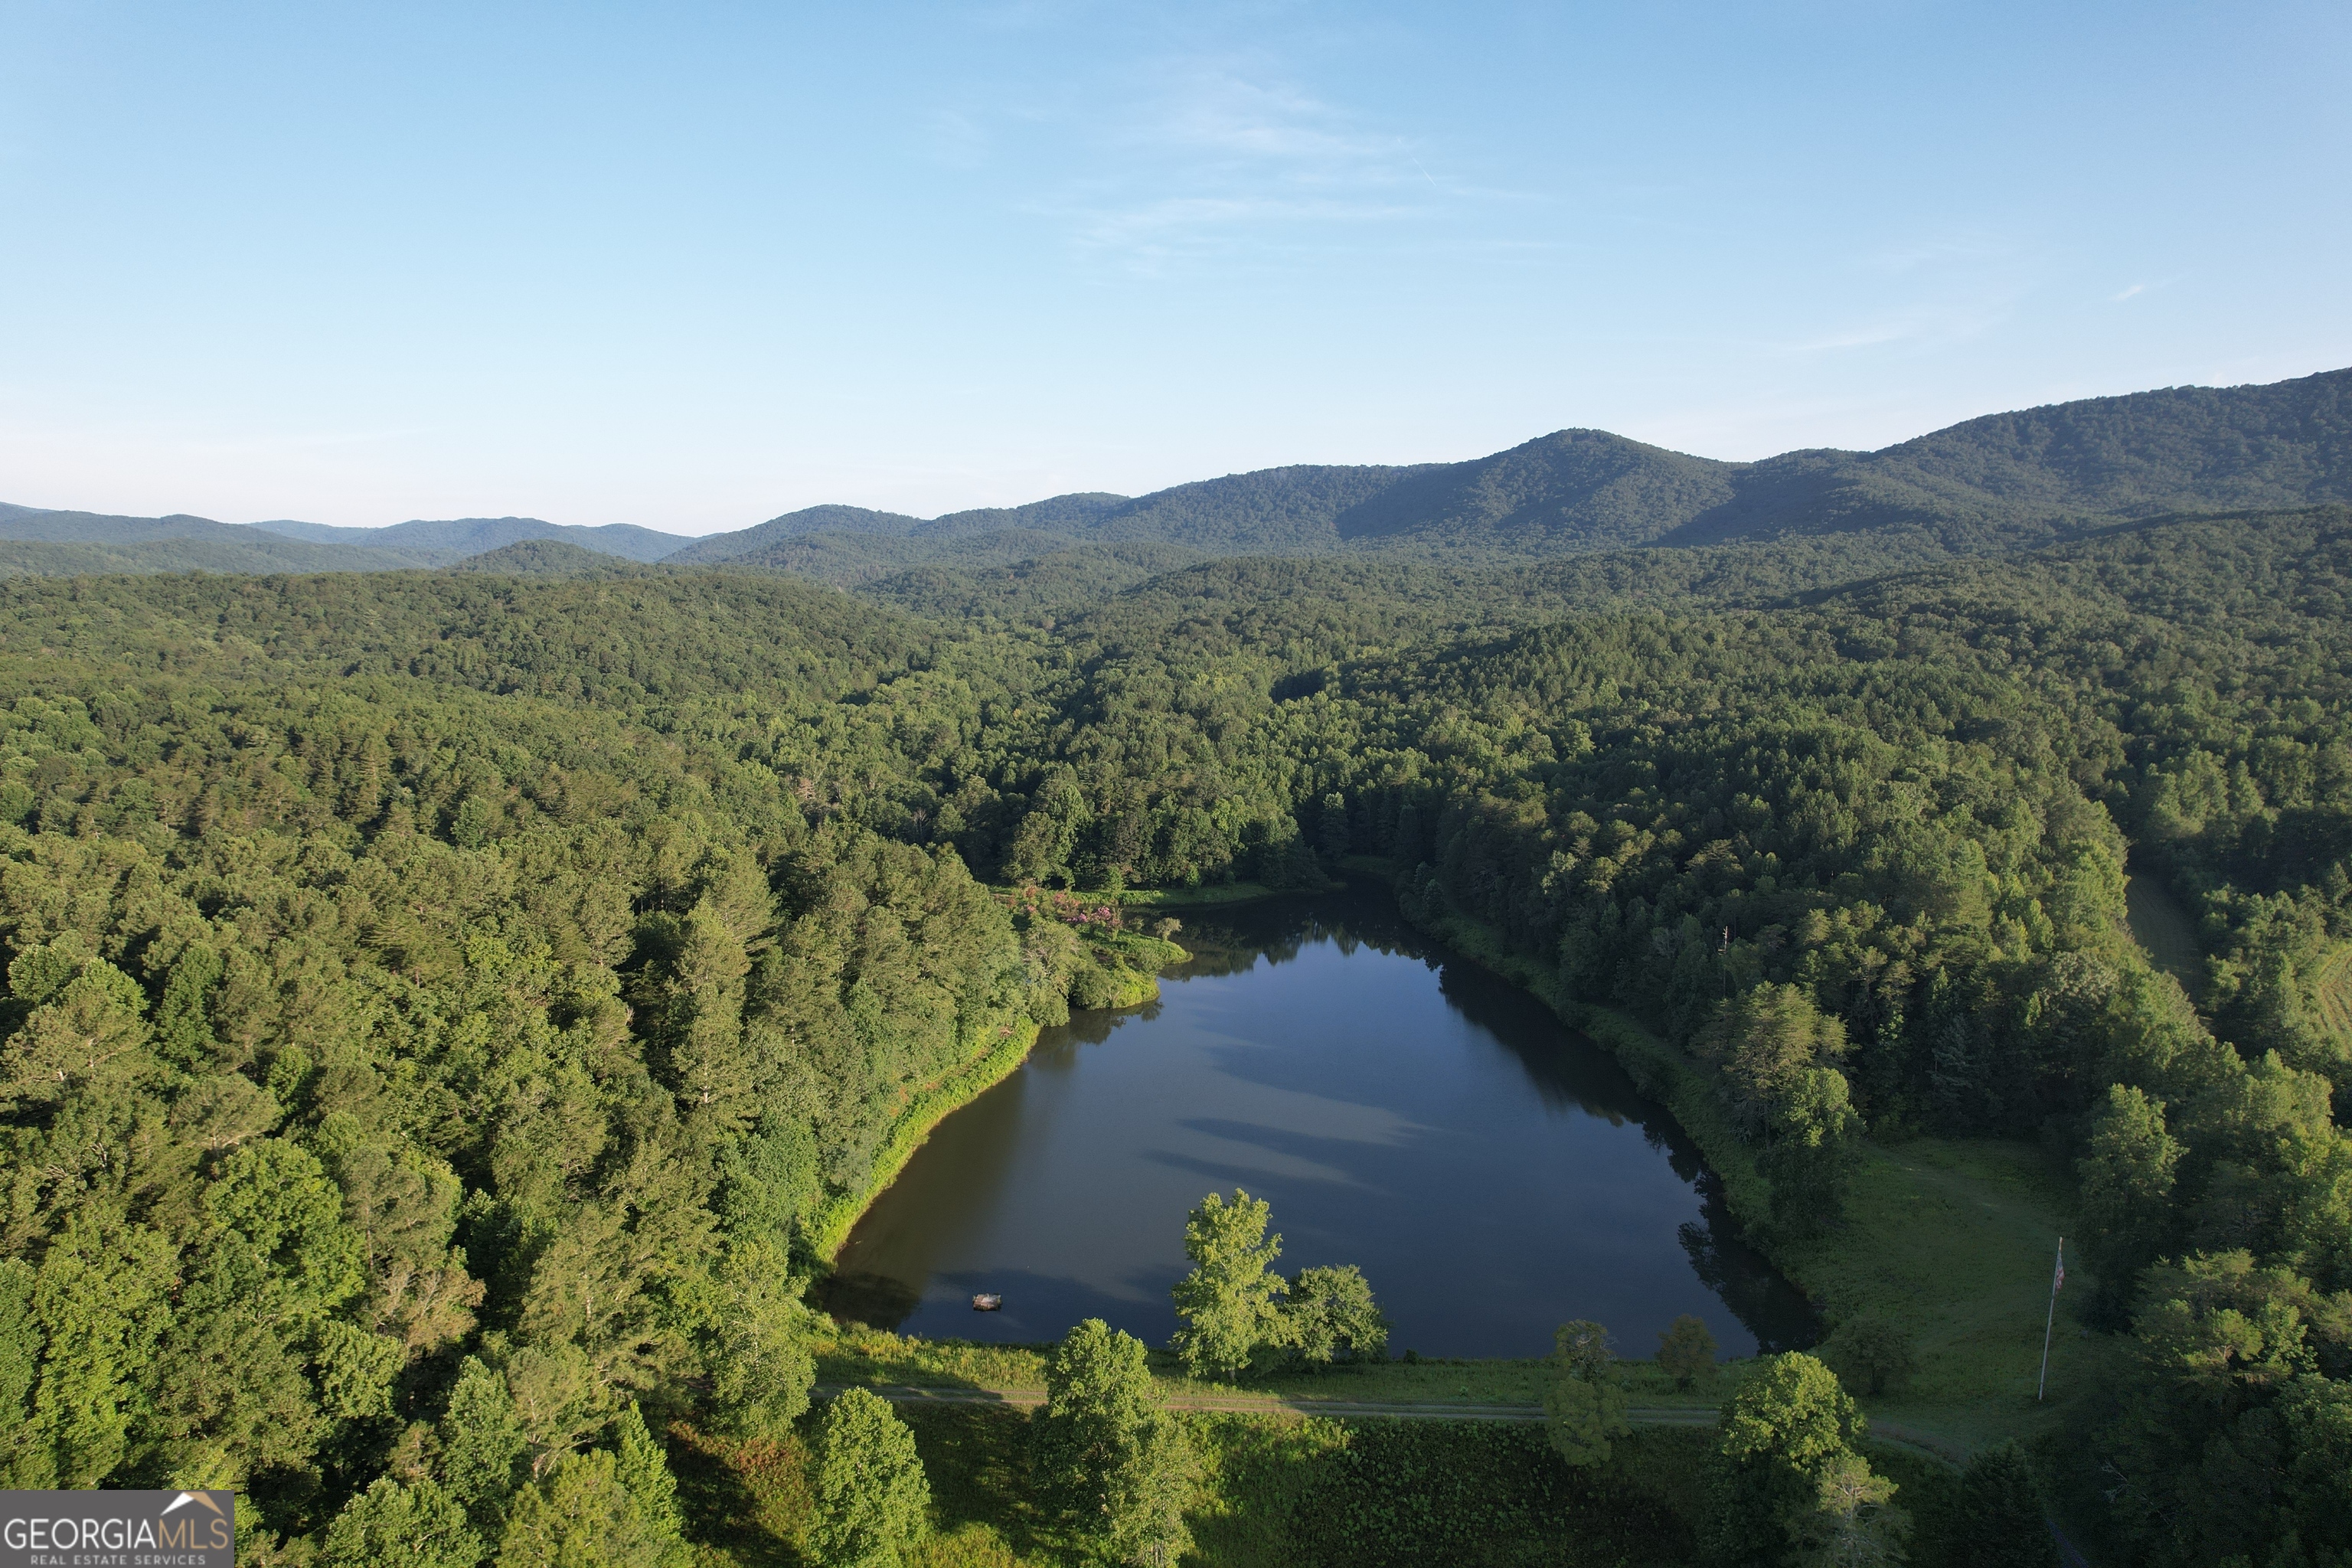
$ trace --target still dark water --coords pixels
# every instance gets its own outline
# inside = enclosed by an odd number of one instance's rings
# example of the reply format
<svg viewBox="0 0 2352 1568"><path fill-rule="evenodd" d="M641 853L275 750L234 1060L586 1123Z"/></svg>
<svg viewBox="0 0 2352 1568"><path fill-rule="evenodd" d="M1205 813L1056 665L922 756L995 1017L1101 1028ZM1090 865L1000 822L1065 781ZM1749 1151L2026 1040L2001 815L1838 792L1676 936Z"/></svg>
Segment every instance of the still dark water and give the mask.
<svg viewBox="0 0 2352 1568"><path fill-rule="evenodd" d="M1646 1355L1677 1313L1700 1314L1729 1355L1811 1343L1814 1323L1801 1297L1739 1238L1696 1152L1663 1109L1643 1099L1612 1058L1526 994L1412 932L1383 895L1275 901L1189 921L1181 939L1196 959L1163 979L1160 1002L1128 1015L1084 1014L1044 1035L1023 1069L943 1122L848 1238L821 1299L835 1312L927 1337L1042 1342L1091 1315L1160 1344L1177 1329L1168 1290L1186 1269L1181 1244L1186 1212L1210 1190L1240 1187L1270 1201L1285 1272L1316 1264L1360 1265L1392 1324L1391 1352L1454 1356L1540 1356L1559 1321L1590 1317L1612 1329L1622 1354ZM1002 1312L974 1313L971 1295L1002 1291Z"/></svg>

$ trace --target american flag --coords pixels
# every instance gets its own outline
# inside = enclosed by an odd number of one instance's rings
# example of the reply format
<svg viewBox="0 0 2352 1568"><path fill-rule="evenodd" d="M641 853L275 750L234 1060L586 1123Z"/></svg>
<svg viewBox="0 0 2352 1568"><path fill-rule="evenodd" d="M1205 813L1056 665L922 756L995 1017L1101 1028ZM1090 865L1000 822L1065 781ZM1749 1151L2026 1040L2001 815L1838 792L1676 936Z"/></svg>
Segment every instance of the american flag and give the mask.
<svg viewBox="0 0 2352 1568"><path fill-rule="evenodd" d="M2063 1238L2058 1245L2057 1258L2053 1288L2053 1293L2063 1289L2065 1277L2063 1257Z"/></svg>

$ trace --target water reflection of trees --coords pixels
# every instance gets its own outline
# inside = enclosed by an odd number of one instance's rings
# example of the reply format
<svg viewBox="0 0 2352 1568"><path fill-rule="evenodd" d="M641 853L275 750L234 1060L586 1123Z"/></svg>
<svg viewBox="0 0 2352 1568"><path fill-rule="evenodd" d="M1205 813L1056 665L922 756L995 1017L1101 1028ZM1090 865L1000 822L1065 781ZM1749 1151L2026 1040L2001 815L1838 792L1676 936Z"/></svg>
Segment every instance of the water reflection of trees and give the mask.
<svg viewBox="0 0 2352 1568"><path fill-rule="evenodd" d="M1758 1341L1760 1354L1806 1348L1819 1342L1821 1323L1816 1310L1774 1269L1769 1261L1745 1242L1728 1208L1722 1184L1716 1174L1701 1170L1696 1184L1701 1205L1700 1219L1680 1225L1677 1235L1698 1277Z"/></svg>
<svg viewBox="0 0 2352 1568"><path fill-rule="evenodd" d="M1565 1026L1537 997L1477 966L1455 960L1442 966L1440 992L1455 1010L1509 1048L1534 1090L1547 1105L1562 1109L1572 1107L1616 1124L1639 1123L1654 1145L1659 1145L1666 1129L1680 1132L1662 1108L1643 1099L1622 1067L1594 1041Z"/></svg>
<svg viewBox="0 0 2352 1568"><path fill-rule="evenodd" d="M1718 1178L1706 1168L1701 1152L1664 1107L1643 1096L1628 1072L1595 1041L1563 1026L1538 999L1481 968L1458 961L1444 965L1440 984L1449 1003L1513 1052L1536 1091L1549 1104L1574 1107L1618 1124L1637 1123L1648 1145L1664 1152L1676 1176L1693 1184L1700 1201L1700 1218L1678 1226L1678 1237L1698 1276L1768 1352L1808 1347L1819 1339L1818 1316L1801 1296L1742 1237Z"/></svg>
<svg viewBox="0 0 2352 1568"><path fill-rule="evenodd" d="M826 1273L813 1282L809 1291L810 1303L837 1321L853 1321L893 1331L920 1305L922 1291L905 1281L875 1272Z"/></svg>
<svg viewBox="0 0 2352 1568"><path fill-rule="evenodd" d="M1163 1009L1163 1003L1156 997L1135 1007L1118 1010L1108 1009L1074 1010L1067 1023L1041 1031L1035 1053L1048 1057L1080 1044L1103 1044L1116 1029L1131 1021L1148 1022L1158 1017Z"/></svg>
<svg viewBox="0 0 2352 1568"><path fill-rule="evenodd" d="M1440 971L1440 989L1452 1006L1513 1053L1531 1087L1546 1104L1638 1126L1649 1146L1663 1152L1677 1177L1693 1184L1700 1202L1700 1218L1679 1226L1678 1237L1697 1275L1768 1352L1810 1346L1819 1339L1819 1314L1743 1237L1729 1210L1720 1180L1708 1171L1696 1146L1664 1106L1643 1096L1623 1067L1597 1042L1566 1026L1536 996L1474 963L1448 956L1408 925L1385 896L1360 896L1262 907L1258 921L1220 923L1214 939L1245 968L1261 952L1276 963L1286 962L1314 942L1329 940L1348 952L1361 944L1384 953L1421 959Z"/></svg>
<svg viewBox="0 0 2352 1568"><path fill-rule="evenodd" d="M1279 897L1189 919L1177 940L1193 954L1192 962L1170 973L1177 977L1218 976L1244 973L1261 960L1274 966L1292 962L1308 948L1328 941L1345 957L1365 946L1383 954L1425 957L1427 942L1402 921L1385 890Z"/></svg>

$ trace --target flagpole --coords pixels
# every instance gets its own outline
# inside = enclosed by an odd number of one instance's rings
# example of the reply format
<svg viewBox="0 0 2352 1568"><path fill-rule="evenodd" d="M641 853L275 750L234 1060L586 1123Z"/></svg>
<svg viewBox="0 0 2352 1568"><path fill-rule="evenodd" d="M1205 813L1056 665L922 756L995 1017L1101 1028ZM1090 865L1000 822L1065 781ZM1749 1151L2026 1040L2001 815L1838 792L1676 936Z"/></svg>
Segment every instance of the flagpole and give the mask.
<svg viewBox="0 0 2352 1568"><path fill-rule="evenodd" d="M2055 1298L2063 1277L2063 1235L2058 1240L2055 1264L2045 1327L2045 1341L2037 1391L2037 1402L2042 1402L2046 1391L2048 1363L2054 1321Z"/></svg>

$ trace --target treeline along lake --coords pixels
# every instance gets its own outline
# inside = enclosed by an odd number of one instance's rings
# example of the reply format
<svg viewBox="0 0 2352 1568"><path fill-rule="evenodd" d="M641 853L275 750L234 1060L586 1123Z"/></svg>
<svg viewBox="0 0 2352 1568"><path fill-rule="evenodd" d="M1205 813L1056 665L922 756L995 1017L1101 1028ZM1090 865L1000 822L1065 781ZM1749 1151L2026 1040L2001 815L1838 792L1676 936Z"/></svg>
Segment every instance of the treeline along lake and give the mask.
<svg viewBox="0 0 2352 1568"><path fill-rule="evenodd" d="M1539 1356L1560 1321L1586 1317L1608 1325L1625 1354L1646 1355L1676 1314L1703 1316L1728 1355L1809 1344L1815 1328L1806 1302L1737 1233L1712 1176L1664 1109L1643 1098L1609 1054L1515 986L1435 947L1404 922L1385 893L1274 900L1193 920L1181 937L1194 959L1163 978L1161 999L1128 1014L1082 1013L1043 1035L1024 1068L945 1121L852 1232L819 1296L835 1313L928 1337L1045 1342L1090 1315L1159 1344L1177 1328L1168 1289L1186 1268L1181 1245L1185 1212L1210 1190L1241 1187L1271 1202L1285 1268L1355 1262L1367 1272L1393 1326L1392 1351L1451 1356ZM1002 1293L1002 1311L974 1312L976 1292Z"/></svg>

